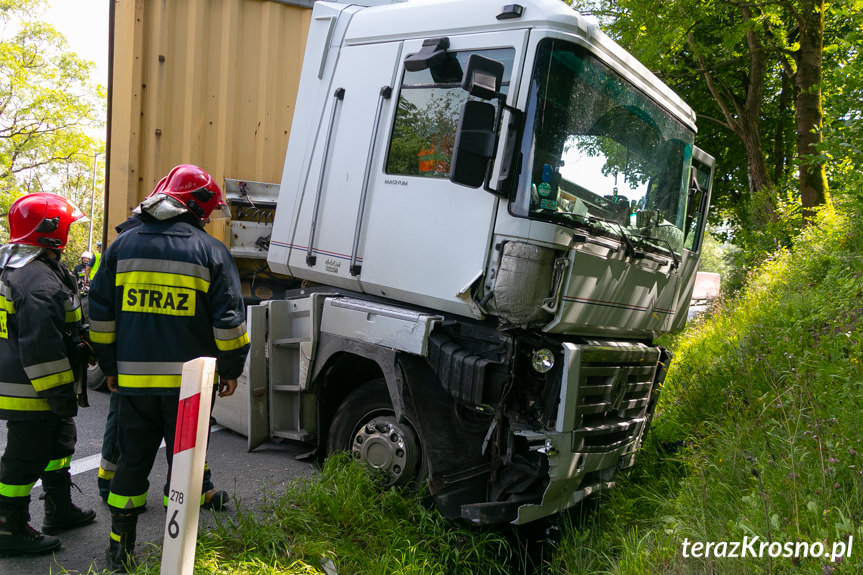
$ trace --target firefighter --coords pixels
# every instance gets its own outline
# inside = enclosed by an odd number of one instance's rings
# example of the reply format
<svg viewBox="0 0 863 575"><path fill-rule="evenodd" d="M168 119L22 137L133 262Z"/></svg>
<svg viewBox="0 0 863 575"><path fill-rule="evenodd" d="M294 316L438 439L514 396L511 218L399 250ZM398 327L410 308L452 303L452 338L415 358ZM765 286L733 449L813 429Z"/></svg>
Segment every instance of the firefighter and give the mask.
<svg viewBox="0 0 863 575"><path fill-rule="evenodd" d="M75 417L78 405L75 384L82 376L81 310L76 281L59 258L66 244L70 225L84 215L63 197L49 193L32 193L15 201L8 212L10 240L0 251L0 419L6 419L7 445L0 461L0 554L8 555L48 553L59 547L61 541L52 535L91 523L95 518L95 511L82 511L71 502L69 468L76 441ZM43 535L29 526L30 490L41 476L43 486L44 508Z"/></svg>
<svg viewBox="0 0 863 575"><path fill-rule="evenodd" d="M138 515L144 511L149 484L148 477L163 437L169 466L164 496L170 483L172 453L183 363L202 356L216 357L219 376L218 397L233 394L249 348L238 272L228 249L202 229L210 217L226 209L220 188L208 173L196 166L184 164L173 168L136 210L143 223L119 235L103 254L98 274L91 280L90 299L91 336L109 387L119 393L119 459L110 487L108 502L113 517L107 558L112 569L122 570L132 567ZM215 498L226 499L226 494L211 489L200 496L202 505Z"/></svg>
<svg viewBox="0 0 863 575"><path fill-rule="evenodd" d="M92 280L97 272L101 261L102 246L102 242L97 242L96 247L96 251L90 254L90 258L87 269L87 276L88 282Z"/></svg>
<svg viewBox="0 0 863 575"><path fill-rule="evenodd" d="M103 436L101 459L97 474L97 487L101 498L107 503L110 492L110 481L114 476L120 454L117 439L119 424L118 411L119 397L117 393L111 393ZM211 478L211 472L207 462L205 462L202 489L205 493L212 492L202 506L209 509L221 510L227 502L227 494L222 491L215 491ZM133 212L128 219L114 227L118 235L145 223L141 215ZM167 508L167 499L164 504Z"/></svg>
<svg viewBox="0 0 863 575"><path fill-rule="evenodd" d="M78 283L79 290L82 290L88 287L89 283L89 268L93 255L90 251L86 251L81 254L80 263L75 266L72 273L75 276Z"/></svg>

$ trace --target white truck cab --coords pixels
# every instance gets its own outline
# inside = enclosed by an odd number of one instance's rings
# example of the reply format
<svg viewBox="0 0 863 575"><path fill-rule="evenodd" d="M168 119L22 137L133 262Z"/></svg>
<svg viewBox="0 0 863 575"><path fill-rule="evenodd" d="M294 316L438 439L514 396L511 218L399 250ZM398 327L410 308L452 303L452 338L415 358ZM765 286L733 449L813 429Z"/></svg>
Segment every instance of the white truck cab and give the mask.
<svg viewBox="0 0 863 575"><path fill-rule="evenodd" d="M693 145L696 131L694 112L655 76L579 14L558 0L414 0L368 6L320 1L314 4L292 127L268 245L257 247L272 271L304 280L304 289L250 308L249 433L251 447L272 436L316 444L322 453L345 448L377 470L389 485L426 480L442 514L480 524L528 522L572 506L594 491L611 486L618 471L632 465L668 365L669 353L652 343L658 335L683 328L698 263L710 195L713 159ZM254 202L244 184L236 202ZM249 245L232 248L248 255Z"/></svg>

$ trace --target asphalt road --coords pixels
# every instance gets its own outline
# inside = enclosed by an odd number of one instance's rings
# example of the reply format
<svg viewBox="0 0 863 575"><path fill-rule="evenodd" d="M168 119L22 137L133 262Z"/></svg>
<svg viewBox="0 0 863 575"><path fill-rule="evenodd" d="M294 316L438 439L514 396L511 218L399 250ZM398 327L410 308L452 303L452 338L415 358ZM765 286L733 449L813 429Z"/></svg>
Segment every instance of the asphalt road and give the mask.
<svg viewBox="0 0 863 575"><path fill-rule="evenodd" d="M96 509L96 523L59 535L63 546L51 556L0 558L0 575L46 575L66 572L73 573L99 572L106 567L105 551L108 545L110 526L110 512L98 495L97 472L100 459L102 436L108 405L108 393L90 391L90 408L80 409L77 419L78 441L72 464L73 482L81 489L80 493L73 488L73 501L81 508ZM235 514L238 502L245 509L256 509L269 492L278 492L280 485L293 478L314 472L313 464L295 459L308 451L303 446L291 443L267 443L248 453L245 437L217 425L211 433L207 459L217 488L227 491L232 497L231 506L224 513ZM138 520L137 553L155 552L150 544L161 545L164 537L165 514L161 499L166 473L165 458L159 456L151 473L147 510ZM43 514L43 502L38 499L42 492L38 483L31 495L31 525L40 530ZM214 512L201 509L199 533L206 530ZM6 448L6 424L0 421L0 452Z"/></svg>

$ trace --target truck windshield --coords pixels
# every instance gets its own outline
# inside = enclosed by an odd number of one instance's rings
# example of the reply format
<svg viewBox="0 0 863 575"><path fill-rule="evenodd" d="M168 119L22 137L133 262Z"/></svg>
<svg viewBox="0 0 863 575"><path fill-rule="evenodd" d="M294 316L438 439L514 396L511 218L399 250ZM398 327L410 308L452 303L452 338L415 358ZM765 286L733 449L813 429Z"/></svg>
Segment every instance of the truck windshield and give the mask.
<svg viewBox="0 0 863 575"><path fill-rule="evenodd" d="M590 230L601 235L616 236L626 235L630 241L650 250L680 252L683 246L689 172L694 134L666 111L583 48L561 40L548 39L539 44L526 114L522 172L531 178L521 184L511 207L514 214Z"/></svg>

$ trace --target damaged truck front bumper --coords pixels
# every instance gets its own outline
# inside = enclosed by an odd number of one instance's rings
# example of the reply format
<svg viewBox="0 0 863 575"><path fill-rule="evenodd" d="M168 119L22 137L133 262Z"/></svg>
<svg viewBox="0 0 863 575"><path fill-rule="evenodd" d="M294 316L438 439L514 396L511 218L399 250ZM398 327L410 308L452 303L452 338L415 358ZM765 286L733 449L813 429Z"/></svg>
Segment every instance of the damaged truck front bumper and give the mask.
<svg viewBox="0 0 863 575"><path fill-rule="evenodd" d="M564 510L577 504L587 496L614 485L614 475L618 470L631 467L656 402L659 386L665 375L670 355L665 349L632 342L591 341L581 344L563 342L562 349L563 366L556 417L549 418L549 425L544 429L519 429L513 425L512 434L525 439L530 451L540 454L546 459L548 479L540 498L534 493L501 501L462 506L462 518L478 524L498 521L505 518L514 524L524 524Z"/></svg>

